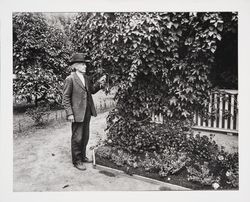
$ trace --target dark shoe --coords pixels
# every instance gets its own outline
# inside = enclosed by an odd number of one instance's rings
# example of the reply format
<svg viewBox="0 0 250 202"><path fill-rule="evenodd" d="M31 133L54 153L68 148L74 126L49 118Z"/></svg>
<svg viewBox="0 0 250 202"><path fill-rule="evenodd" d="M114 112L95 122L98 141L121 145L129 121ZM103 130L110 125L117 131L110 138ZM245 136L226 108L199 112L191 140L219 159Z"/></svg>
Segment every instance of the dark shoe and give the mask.
<svg viewBox="0 0 250 202"><path fill-rule="evenodd" d="M74 164L74 168L75 167L80 170L86 170L86 168L84 164L82 163L84 162L77 162Z"/></svg>
<svg viewBox="0 0 250 202"><path fill-rule="evenodd" d="M88 159L87 157L83 157L83 162L88 163L92 163L93 161Z"/></svg>

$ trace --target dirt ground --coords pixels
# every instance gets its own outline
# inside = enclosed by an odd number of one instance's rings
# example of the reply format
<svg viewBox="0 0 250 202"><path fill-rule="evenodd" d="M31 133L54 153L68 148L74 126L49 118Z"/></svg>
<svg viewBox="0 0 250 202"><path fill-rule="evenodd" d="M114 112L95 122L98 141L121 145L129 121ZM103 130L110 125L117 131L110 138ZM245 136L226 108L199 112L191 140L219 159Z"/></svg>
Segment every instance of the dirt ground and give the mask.
<svg viewBox="0 0 250 202"><path fill-rule="evenodd" d="M170 187L163 187L158 184L139 180L124 174L117 173L110 175L93 168L92 164L87 164L87 171L80 171L73 167L71 162L70 143L71 134L70 129L70 123L63 121L58 121L45 128L34 129L22 134L14 134L13 177L13 191L23 192L24 191L97 191L128 190L174 190ZM105 139L106 117L109 113L107 112L99 114L97 117L92 117L91 121L89 148L95 145L100 137ZM234 136L218 136L216 141L221 145L224 145L228 151L234 151L238 149L238 138ZM88 156L92 159L92 151L88 148Z"/></svg>
<svg viewBox="0 0 250 202"><path fill-rule="evenodd" d="M73 167L71 162L70 143L70 123L62 122L61 123L55 124L43 129L39 129L14 138L13 177L13 191L21 192L34 191L110 191L117 190L121 191L126 190L159 190L163 188L157 184L156 184L132 178L124 174L117 173L110 175L93 168L91 164L86 164L88 170L84 171L80 171ZM94 146L98 138L104 134L104 128L106 127L105 118L108 114L107 112L98 115L98 117L93 117L91 121L91 135L88 147ZM88 150L88 156L92 159L91 150ZM169 190L172 188L166 188L163 190Z"/></svg>

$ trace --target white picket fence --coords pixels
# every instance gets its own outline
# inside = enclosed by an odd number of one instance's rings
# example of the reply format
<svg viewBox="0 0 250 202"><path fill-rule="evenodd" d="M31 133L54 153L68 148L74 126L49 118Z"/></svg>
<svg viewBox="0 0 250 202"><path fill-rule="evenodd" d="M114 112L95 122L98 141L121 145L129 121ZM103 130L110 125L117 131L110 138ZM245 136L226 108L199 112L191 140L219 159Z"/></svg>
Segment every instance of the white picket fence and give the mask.
<svg viewBox="0 0 250 202"><path fill-rule="evenodd" d="M208 113L211 116L206 117L202 117L199 112L196 112L193 118L193 120L195 124L193 128L193 129L200 130L204 130L229 133L237 134L238 132L238 91L236 90L218 90L220 91L215 91L210 94L210 99L207 107ZM164 122L164 118L162 114L157 114L152 113L152 122L158 123L162 124Z"/></svg>
<svg viewBox="0 0 250 202"><path fill-rule="evenodd" d="M199 129L216 131L220 132L233 133L238 133L238 91L236 90L220 90L211 93L209 102L207 110L208 110L209 114L215 115L207 118L202 117L198 112L196 112L194 118L194 122L195 124L194 129Z"/></svg>
<svg viewBox="0 0 250 202"><path fill-rule="evenodd" d="M164 120L163 116L160 112L160 114L155 114L154 112L152 113L151 122L162 124L163 124Z"/></svg>

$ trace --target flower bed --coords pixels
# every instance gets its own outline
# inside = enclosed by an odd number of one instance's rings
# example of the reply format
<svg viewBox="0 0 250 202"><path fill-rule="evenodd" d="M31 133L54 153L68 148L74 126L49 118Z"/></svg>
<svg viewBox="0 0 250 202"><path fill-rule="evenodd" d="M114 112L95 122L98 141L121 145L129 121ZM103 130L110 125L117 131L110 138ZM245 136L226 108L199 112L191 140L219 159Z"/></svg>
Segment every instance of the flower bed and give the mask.
<svg viewBox="0 0 250 202"><path fill-rule="evenodd" d="M112 140L109 139L105 141L103 146L98 147L96 151L96 163L102 165L121 170L131 175L135 174L151 178L185 187L196 190L210 190L214 189L223 190L225 189L230 190L238 190L238 153L230 154L226 152L213 141L212 136L210 138L203 136L188 134L183 134L182 137L177 137L174 145L180 145L177 139L181 139L183 143L183 136L185 136L185 146L181 149L176 146L166 146L162 152L158 153L156 151L136 152L131 152L127 151L121 147L118 147L112 144Z"/></svg>

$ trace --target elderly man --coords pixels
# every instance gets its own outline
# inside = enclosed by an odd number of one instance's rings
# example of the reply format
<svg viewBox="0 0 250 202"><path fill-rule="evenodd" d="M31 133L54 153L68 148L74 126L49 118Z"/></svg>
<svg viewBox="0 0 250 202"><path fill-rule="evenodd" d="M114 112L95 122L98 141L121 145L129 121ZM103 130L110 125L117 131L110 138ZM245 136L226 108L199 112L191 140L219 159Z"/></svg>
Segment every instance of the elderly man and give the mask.
<svg viewBox="0 0 250 202"><path fill-rule="evenodd" d="M91 116L97 116L95 107L91 93L94 94L101 89L107 77L103 76L94 86L91 82L89 78L86 74L87 62L85 55L82 53L77 53L72 56L71 62L72 68L76 71L70 74L66 79L63 91L63 105L66 111L67 118L72 124L71 128L72 130L71 144L72 162L75 167L80 170L87 170L83 162L90 162L86 155L86 147L88 143L89 137L89 127Z"/></svg>

